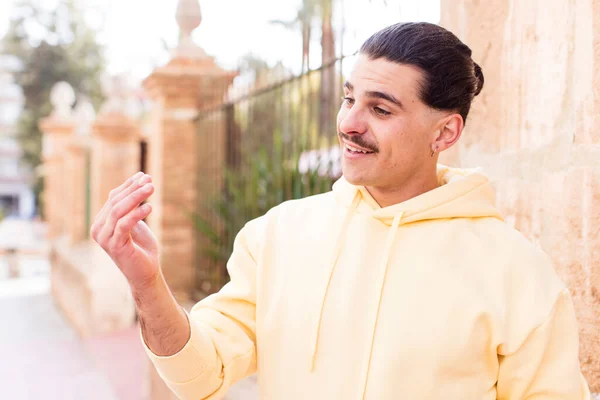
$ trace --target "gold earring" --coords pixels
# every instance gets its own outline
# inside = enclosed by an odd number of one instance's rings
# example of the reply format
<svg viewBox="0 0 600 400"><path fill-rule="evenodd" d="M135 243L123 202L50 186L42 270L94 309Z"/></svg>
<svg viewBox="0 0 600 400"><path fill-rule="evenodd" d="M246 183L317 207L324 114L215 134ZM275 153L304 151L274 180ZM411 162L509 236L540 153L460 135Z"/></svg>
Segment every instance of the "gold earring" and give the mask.
<svg viewBox="0 0 600 400"><path fill-rule="evenodd" d="M436 154L437 150L437 148L433 148L432 150L431 157L432 157Z"/></svg>

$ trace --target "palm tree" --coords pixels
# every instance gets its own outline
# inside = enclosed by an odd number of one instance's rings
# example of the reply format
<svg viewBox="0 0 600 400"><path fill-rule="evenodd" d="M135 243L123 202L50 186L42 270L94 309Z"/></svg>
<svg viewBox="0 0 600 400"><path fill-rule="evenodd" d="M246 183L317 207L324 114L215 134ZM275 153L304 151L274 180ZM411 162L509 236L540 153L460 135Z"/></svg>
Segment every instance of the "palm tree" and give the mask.
<svg viewBox="0 0 600 400"><path fill-rule="evenodd" d="M336 58L336 53L335 38L332 21L333 17L333 0L319 0L319 12L321 20L321 61L322 65L321 78L320 98L321 102L319 125L321 132L326 132L332 129L333 120L333 116L335 112L335 101L337 88L336 71L336 65L332 64Z"/></svg>
<svg viewBox="0 0 600 400"><path fill-rule="evenodd" d="M303 0L300 8L298 11L296 18L290 21L276 20L271 21L271 23L283 25L286 28L295 30L299 27L302 34L302 73L309 71L310 59L310 45L312 37L312 23L317 15L317 2L320 0Z"/></svg>

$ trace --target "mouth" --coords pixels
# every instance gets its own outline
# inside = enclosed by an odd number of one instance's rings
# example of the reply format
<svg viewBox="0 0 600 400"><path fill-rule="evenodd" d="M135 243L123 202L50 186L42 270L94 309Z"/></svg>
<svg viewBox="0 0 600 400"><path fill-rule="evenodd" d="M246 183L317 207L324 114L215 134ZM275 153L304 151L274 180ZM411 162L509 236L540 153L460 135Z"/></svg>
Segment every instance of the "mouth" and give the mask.
<svg viewBox="0 0 600 400"><path fill-rule="evenodd" d="M365 149L352 144L348 143L344 141L343 144L344 149L346 154L357 156L361 156L365 155L374 154L374 152L370 150Z"/></svg>

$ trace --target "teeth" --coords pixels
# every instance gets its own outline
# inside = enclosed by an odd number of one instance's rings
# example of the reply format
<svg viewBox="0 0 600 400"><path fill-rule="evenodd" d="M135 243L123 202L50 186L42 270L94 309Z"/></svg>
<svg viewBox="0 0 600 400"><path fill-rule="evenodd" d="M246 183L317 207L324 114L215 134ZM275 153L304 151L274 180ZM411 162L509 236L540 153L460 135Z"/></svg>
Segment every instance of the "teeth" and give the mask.
<svg viewBox="0 0 600 400"><path fill-rule="evenodd" d="M365 154L371 153L370 152L353 147L347 144L346 145L346 149L347 149L353 152L357 152Z"/></svg>

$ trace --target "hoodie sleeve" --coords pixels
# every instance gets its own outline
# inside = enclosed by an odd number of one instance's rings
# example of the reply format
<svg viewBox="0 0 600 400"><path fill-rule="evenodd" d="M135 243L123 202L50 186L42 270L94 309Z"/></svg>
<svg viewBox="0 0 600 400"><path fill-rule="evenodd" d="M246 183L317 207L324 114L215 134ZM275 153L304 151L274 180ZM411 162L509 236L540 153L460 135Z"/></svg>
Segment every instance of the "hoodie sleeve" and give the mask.
<svg viewBox="0 0 600 400"><path fill-rule="evenodd" d="M230 280L219 292L210 296L196 304L188 315L191 329L191 335L189 341L177 354L165 357L157 356L144 344L146 351L161 377L172 391L181 399L205 400L222 399L232 384L256 371L256 325L255 318L256 296L256 275L258 246L256 229L260 220L253 220L240 231L235 240L233 252L227 264Z"/></svg>
<svg viewBox="0 0 600 400"><path fill-rule="evenodd" d="M590 394L587 384L581 373L578 355L579 347L577 325L573 304L569 292L565 289L560 294L549 317L540 325L535 328L516 351L509 354L499 355L500 366L497 387L497 398L505 400L530 399L577 400L590 400Z"/></svg>

